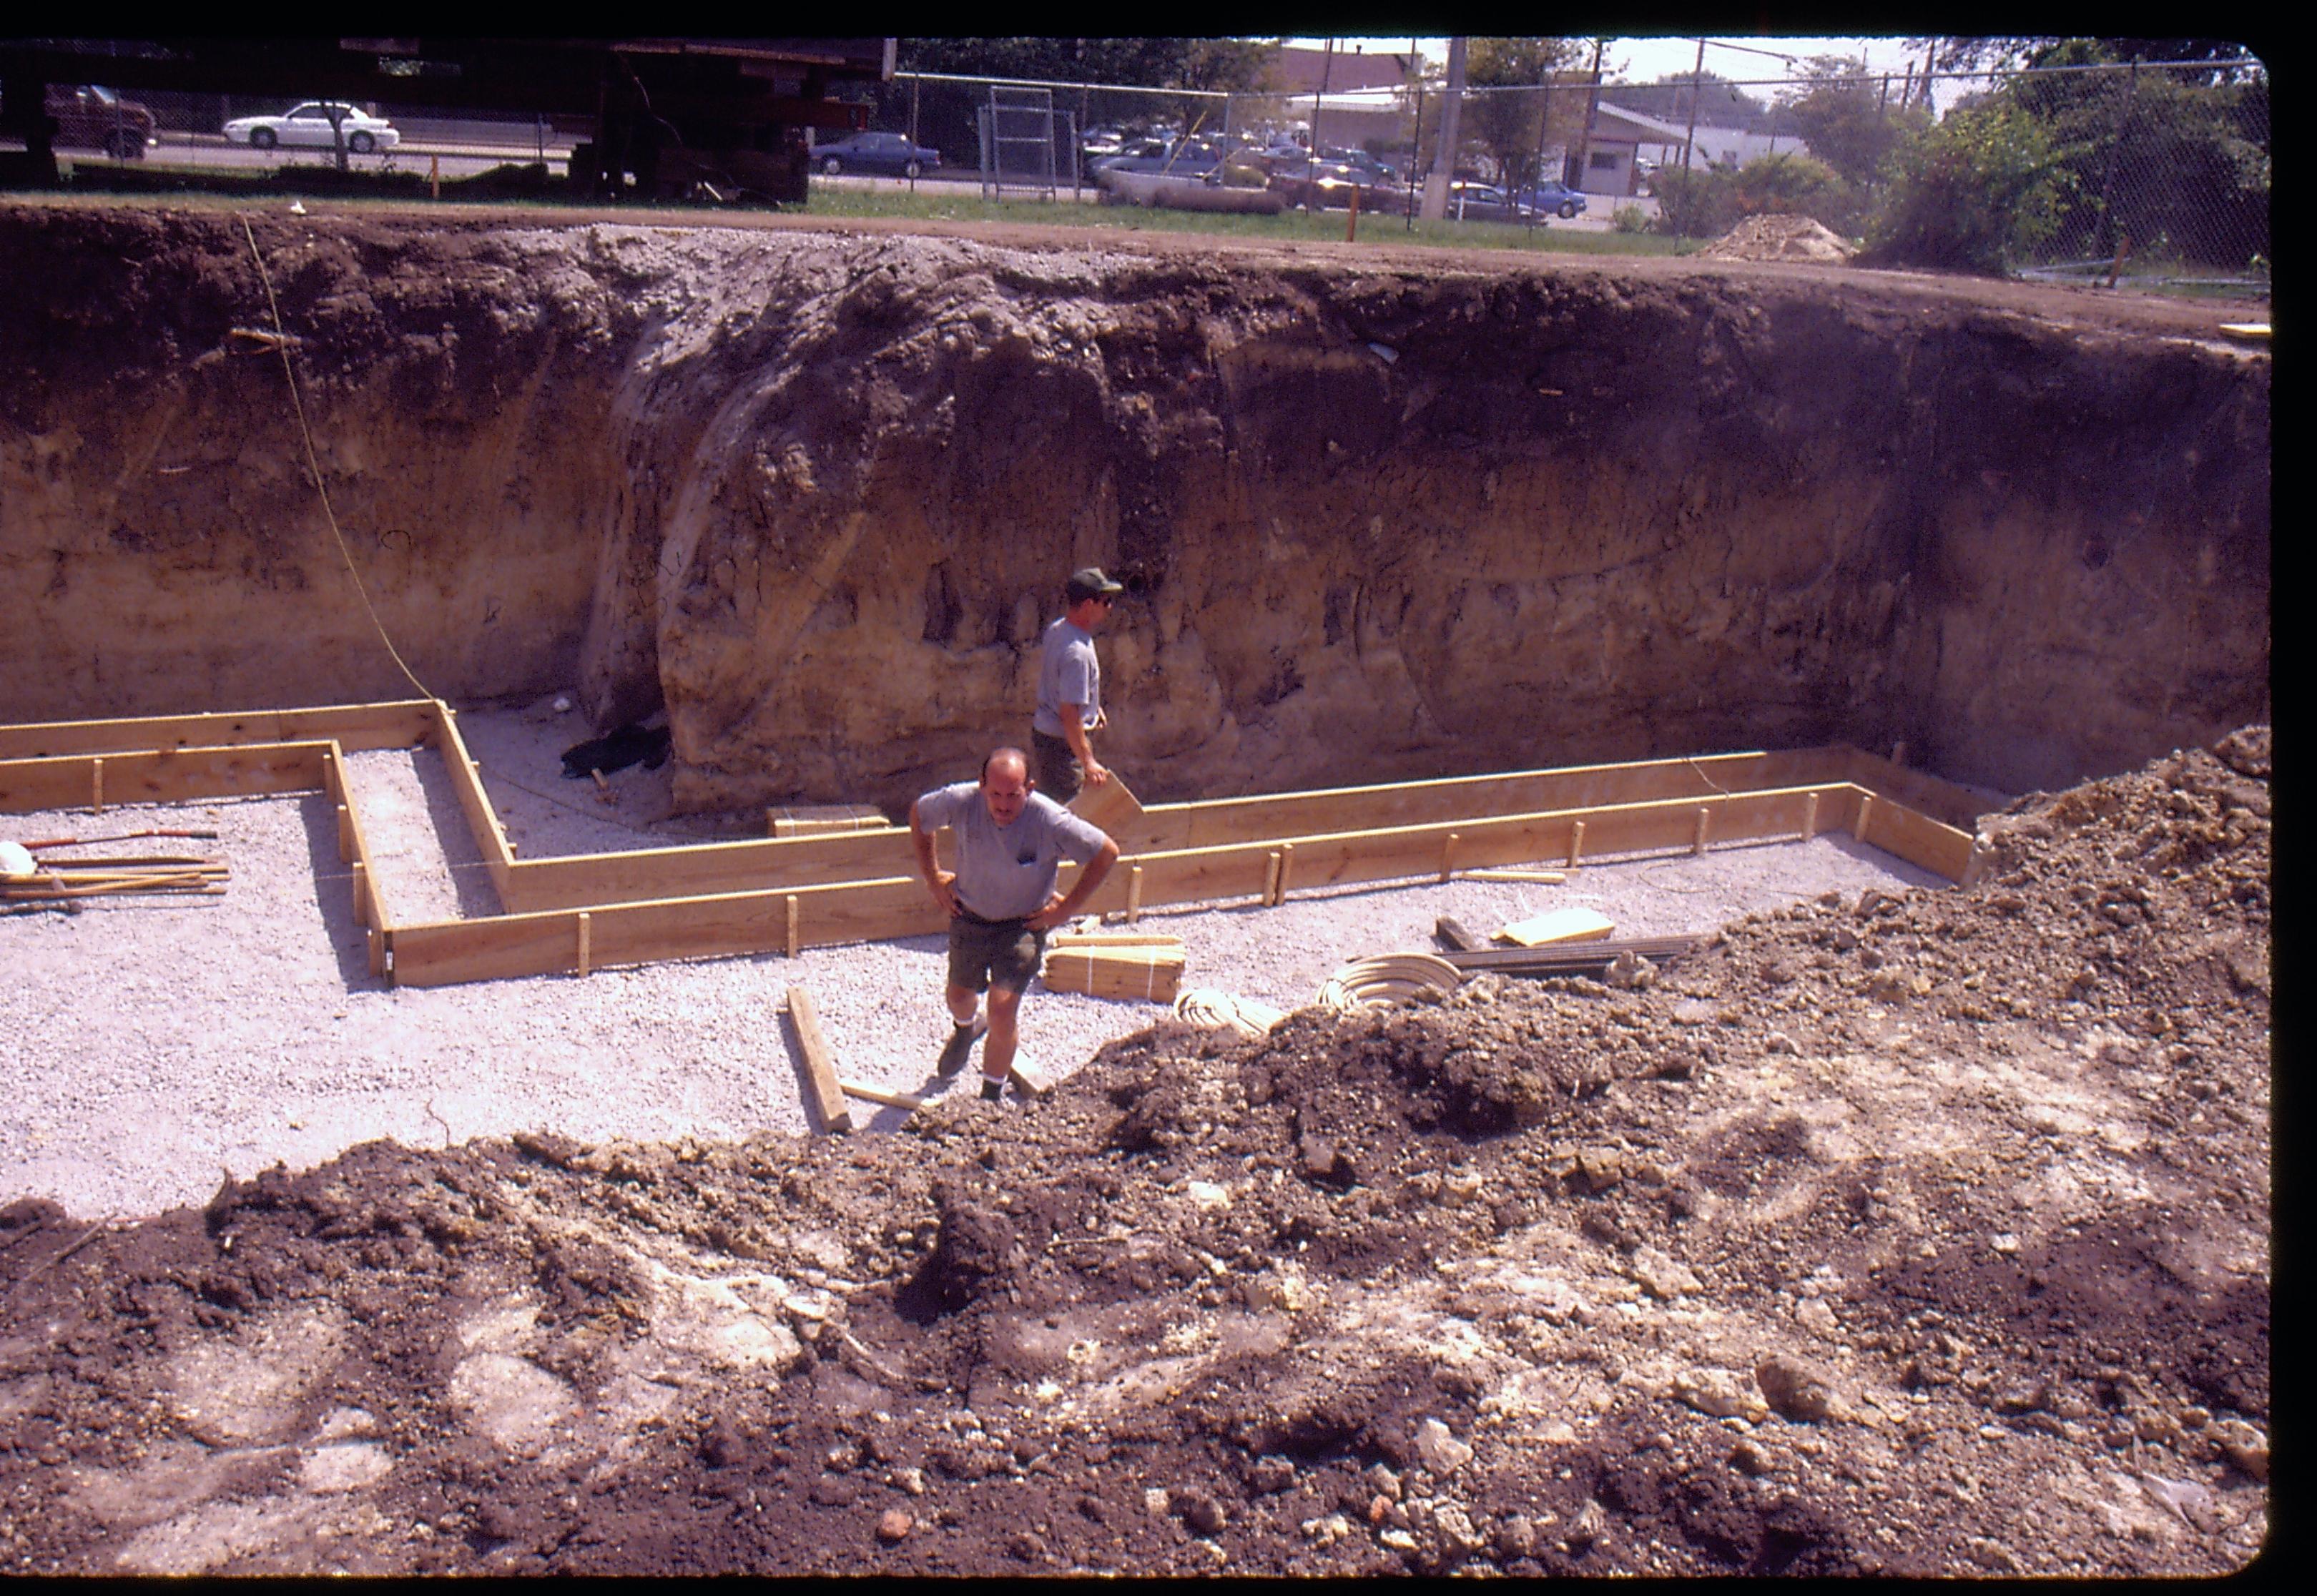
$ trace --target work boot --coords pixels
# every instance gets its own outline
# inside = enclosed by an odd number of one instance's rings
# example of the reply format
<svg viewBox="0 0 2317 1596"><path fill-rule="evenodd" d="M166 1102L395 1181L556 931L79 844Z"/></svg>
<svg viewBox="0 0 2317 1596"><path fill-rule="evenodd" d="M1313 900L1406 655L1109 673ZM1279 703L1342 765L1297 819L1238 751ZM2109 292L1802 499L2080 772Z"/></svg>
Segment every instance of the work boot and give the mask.
<svg viewBox="0 0 2317 1596"><path fill-rule="evenodd" d="M972 1021L954 1028L952 1036L944 1045L937 1060L937 1073L944 1077L953 1075L965 1064L974 1044L988 1031L988 1022L985 1017L977 1016Z"/></svg>
<svg viewBox="0 0 2317 1596"><path fill-rule="evenodd" d="M981 1082L980 1093L981 1101L988 1102L997 1102L1002 1101L1005 1083L985 1077Z"/></svg>

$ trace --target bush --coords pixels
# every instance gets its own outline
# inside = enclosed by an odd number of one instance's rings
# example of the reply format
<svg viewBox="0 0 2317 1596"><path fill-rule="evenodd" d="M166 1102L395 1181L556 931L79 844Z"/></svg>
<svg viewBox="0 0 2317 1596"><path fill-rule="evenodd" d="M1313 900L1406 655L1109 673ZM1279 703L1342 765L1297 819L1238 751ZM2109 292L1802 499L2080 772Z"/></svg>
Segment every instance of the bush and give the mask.
<svg viewBox="0 0 2317 1596"><path fill-rule="evenodd" d="M1809 217L1841 235L1851 236L1859 230L1863 208L1854 188L1829 165L1810 156L1794 154L1772 154L1746 165L1736 176L1738 207L1745 214L1798 215Z"/></svg>
<svg viewBox="0 0 2317 1596"><path fill-rule="evenodd" d="M2076 182L2061 165L2059 143L2043 121L2006 102L1991 102L1950 113L1892 156L1892 183L1882 208L1871 221L1864 262L1998 274L2052 237Z"/></svg>
<svg viewBox="0 0 2317 1596"><path fill-rule="evenodd" d="M1660 211L1655 231L1680 236L1714 239L1729 230L1740 218L1736 173L1723 169L1702 170L1667 166L1658 174L1655 186Z"/></svg>
<svg viewBox="0 0 2317 1596"><path fill-rule="evenodd" d="M1611 218L1615 231L1624 234L1642 234L1650 231L1651 218L1649 213L1638 206L1630 204L1614 209Z"/></svg>

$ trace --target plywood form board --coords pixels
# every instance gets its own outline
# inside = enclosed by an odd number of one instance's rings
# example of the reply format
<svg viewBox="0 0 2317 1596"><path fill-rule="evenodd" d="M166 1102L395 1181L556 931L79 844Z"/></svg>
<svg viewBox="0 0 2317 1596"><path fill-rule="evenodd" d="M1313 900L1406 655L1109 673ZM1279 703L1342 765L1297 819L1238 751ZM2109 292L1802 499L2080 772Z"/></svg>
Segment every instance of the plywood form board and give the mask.
<svg viewBox="0 0 2317 1596"><path fill-rule="evenodd" d="M1987 810L1986 803L1961 786L1931 774L1896 764L1886 758L1853 748L1845 748L1846 768L1842 778L1951 828L1975 833L1979 816Z"/></svg>
<svg viewBox="0 0 2317 1596"><path fill-rule="evenodd" d="M0 761L0 813L91 807L101 766L104 805L165 803L246 794L319 790L328 744L315 742L188 748Z"/></svg>
<svg viewBox="0 0 2317 1596"><path fill-rule="evenodd" d="M1973 835L1930 818L1897 801L1877 794L1868 809L1866 825L1859 840L1956 883L1963 881L1971 862L1974 843Z"/></svg>
<svg viewBox="0 0 2317 1596"><path fill-rule="evenodd" d="M433 736L435 700L416 700L296 709L22 724L0 727L0 760L86 753L154 752L165 749L334 740L349 749L417 746Z"/></svg>
<svg viewBox="0 0 2317 1596"><path fill-rule="evenodd" d="M590 910L592 961L595 967L652 962L665 958L782 952L788 946L787 899L799 902L799 946L833 946L931 934L945 929L945 917L914 875L879 880L828 884L790 892L756 892L595 905ZM394 927L389 941L392 981L398 985L430 985L536 975L570 973L576 970L578 910L558 910Z"/></svg>
<svg viewBox="0 0 2317 1596"><path fill-rule="evenodd" d="M1418 812L1437 820L1713 793L1708 780L1736 789L1845 780L1848 748L1823 748L1582 768L1572 772L1534 771L1152 807L1129 825L1130 862L1146 853L1290 839L1408 822L1392 818ZM765 839L514 861L499 891L508 911L519 913L675 896L803 887L909 873L915 861L906 826L824 836ZM1517 798L1578 792L1570 802L1513 803ZM1371 816L1361 806L1376 794L1382 811ZM1499 862L1459 855L1459 865ZM1311 884L1299 860L1295 884Z"/></svg>
<svg viewBox="0 0 2317 1596"><path fill-rule="evenodd" d="M435 739L454 791L488 871L503 905L508 904L509 867L514 860L504 832L482 787L479 769L470 756L457 728L455 712L440 705Z"/></svg>
<svg viewBox="0 0 2317 1596"><path fill-rule="evenodd" d="M1085 787L1067 806L1077 815L1114 838L1139 834L1138 823L1146 810L1123 780L1114 771L1105 783Z"/></svg>
<svg viewBox="0 0 2317 1596"><path fill-rule="evenodd" d="M1150 807L1142 823L1158 851L1489 816L1591 807L1667 798L1848 781L1848 748L1826 747L1790 751L1756 752L1552 770L1538 770Z"/></svg>
<svg viewBox="0 0 2317 1596"><path fill-rule="evenodd" d="M346 779L341 746L334 741L328 745L325 764L326 789L333 798L340 836L341 856L349 863L357 898L354 918L365 930L367 963L371 975L384 974L386 934L389 928L383 892L371 861L359 813Z"/></svg>
<svg viewBox="0 0 2317 1596"><path fill-rule="evenodd" d="M830 946L929 934L944 928L944 919L914 874L878 880L828 883L785 891L744 892L593 906L592 947L596 966L781 950L788 945L786 897L800 901L799 946ZM1659 803L1297 839L1297 880L1304 886L1405 878L1436 869L1440 844L1452 829L1461 834L1460 860L1494 864L1538 857L1565 844L1574 817L1583 816L1605 852L1689 846L1694 832L1696 799L1671 799ZM577 911L548 911L395 928L389 941L396 985L427 985L571 971L576 964ZM1255 843L1143 855L1143 905L1262 896L1274 848ZM1731 842L1798 834L1809 797L1816 791L1820 828L1847 827L1856 812L1859 789L1844 785L1716 798L1715 836ZM1115 870L1086 908L1097 913L1123 905L1127 887Z"/></svg>
<svg viewBox="0 0 2317 1596"><path fill-rule="evenodd" d="M507 909L518 913L746 890L794 889L850 880L875 879L914 871L916 859L906 826L783 839L765 839L512 861L501 893Z"/></svg>

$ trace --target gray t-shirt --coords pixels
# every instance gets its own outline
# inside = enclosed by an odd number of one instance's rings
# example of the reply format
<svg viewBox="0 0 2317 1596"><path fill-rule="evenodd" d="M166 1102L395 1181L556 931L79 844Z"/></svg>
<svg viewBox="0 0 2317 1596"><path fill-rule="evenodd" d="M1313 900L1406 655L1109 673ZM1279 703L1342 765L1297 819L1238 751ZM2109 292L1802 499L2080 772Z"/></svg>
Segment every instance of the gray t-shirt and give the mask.
<svg viewBox="0 0 2317 1596"><path fill-rule="evenodd" d="M1059 707L1065 702L1080 705L1082 724L1090 729L1096 723L1100 707L1100 669L1092 635L1063 616L1049 624L1042 635L1037 706L1033 717L1033 728L1052 737L1065 737L1065 727Z"/></svg>
<svg viewBox="0 0 2317 1596"><path fill-rule="evenodd" d="M1000 829L992 817L977 782L969 780L934 789L917 800L917 821L928 834L948 825L955 837L955 892L963 907L983 920L1006 920L1034 914L1053 893L1063 857L1083 865L1099 853L1109 839L1104 832L1041 793L1030 793L1023 812L1011 825Z"/></svg>

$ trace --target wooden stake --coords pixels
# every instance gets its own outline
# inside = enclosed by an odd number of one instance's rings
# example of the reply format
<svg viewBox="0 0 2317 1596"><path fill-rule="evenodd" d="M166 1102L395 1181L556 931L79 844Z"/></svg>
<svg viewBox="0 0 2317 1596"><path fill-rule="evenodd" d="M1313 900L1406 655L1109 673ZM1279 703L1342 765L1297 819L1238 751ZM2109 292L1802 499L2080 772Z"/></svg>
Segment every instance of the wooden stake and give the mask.
<svg viewBox="0 0 2317 1596"><path fill-rule="evenodd" d="M847 1078L840 1078L837 1083L844 1093L883 1105L914 1111L924 1107L930 1099L921 1096Z"/></svg>
<svg viewBox="0 0 2317 1596"><path fill-rule="evenodd" d="M1451 880L1454 867L1453 863L1455 849L1460 838L1460 834L1451 832L1444 839L1439 876L1440 882L1445 885Z"/></svg>
<svg viewBox="0 0 2317 1596"><path fill-rule="evenodd" d="M353 827L348 806L342 801L335 805L337 843L342 861L351 861L355 856Z"/></svg>
<svg viewBox="0 0 2317 1596"><path fill-rule="evenodd" d="M1875 796L1871 792L1862 792L1859 801L1852 833L1854 839L1862 842L1865 840Z"/></svg>
<svg viewBox="0 0 2317 1596"><path fill-rule="evenodd" d="M1706 849L1710 820L1710 807L1702 806L1696 810L1695 830L1692 851L1694 856L1702 856Z"/></svg>
<svg viewBox="0 0 2317 1596"><path fill-rule="evenodd" d="M1573 870L1579 868L1587 825L1582 821L1575 821L1572 825L1568 859L1568 869Z"/></svg>
<svg viewBox="0 0 2317 1596"><path fill-rule="evenodd" d="M96 757L92 760L92 809L94 814L102 814L104 808L103 788L103 758Z"/></svg>
<svg viewBox="0 0 2317 1596"><path fill-rule="evenodd" d="M577 975L584 978L590 974L591 938L591 918L589 913L583 911L577 915Z"/></svg>
<svg viewBox="0 0 2317 1596"><path fill-rule="evenodd" d="M1275 906L1284 904L1289 888L1289 882L1294 854L1294 844L1291 842L1282 843L1279 851L1279 864L1275 886L1272 901Z"/></svg>
<svg viewBox="0 0 2317 1596"><path fill-rule="evenodd" d="M1281 867L1281 855L1275 848L1267 851L1266 857L1266 874L1261 900L1262 904L1266 906L1273 905Z"/></svg>
<svg viewBox="0 0 2317 1596"><path fill-rule="evenodd" d="M1815 837L1820 798L1818 792L1812 791L1806 797L1802 837L1805 842Z"/></svg>
<svg viewBox="0 0 2317 1596"><path fill-rule="evenodd" d="M1139 864L1131 867L1130 870L1125 914L1126 923L1131 925L1139 923L1144 873L1143 867Z"/></svg>
<svg viewBox="0 0 2317 1596"><path fill-rule="evenodd" d="M349 866L353 907L353 917L357 924L369 928L371 922L368 913L366 871L364 864L357 859Z"/></svg>
<svg viewBox="0 0 2317 1596"><path fill-rule="evenodd" d="M1903 739L1893 743L1889 761L1894 765L1904 766L1907 744Z"/></svg>
<svg viewBox="0 0 2317 1596"><path fill-rule="evenodd" d="M799 956L801 949L799 898L793 894L785 896L785 957L793 959Z"/></svg>
<svg viewBox="0 0 2317 1596"><path fill-rule="evenodd" d="M833 1132L846 1132L853 1127L835 1071L833 1057L809 995L801 985L788 987L788 1006L797 1034L808 1080L824 1128Z"/></svg>

